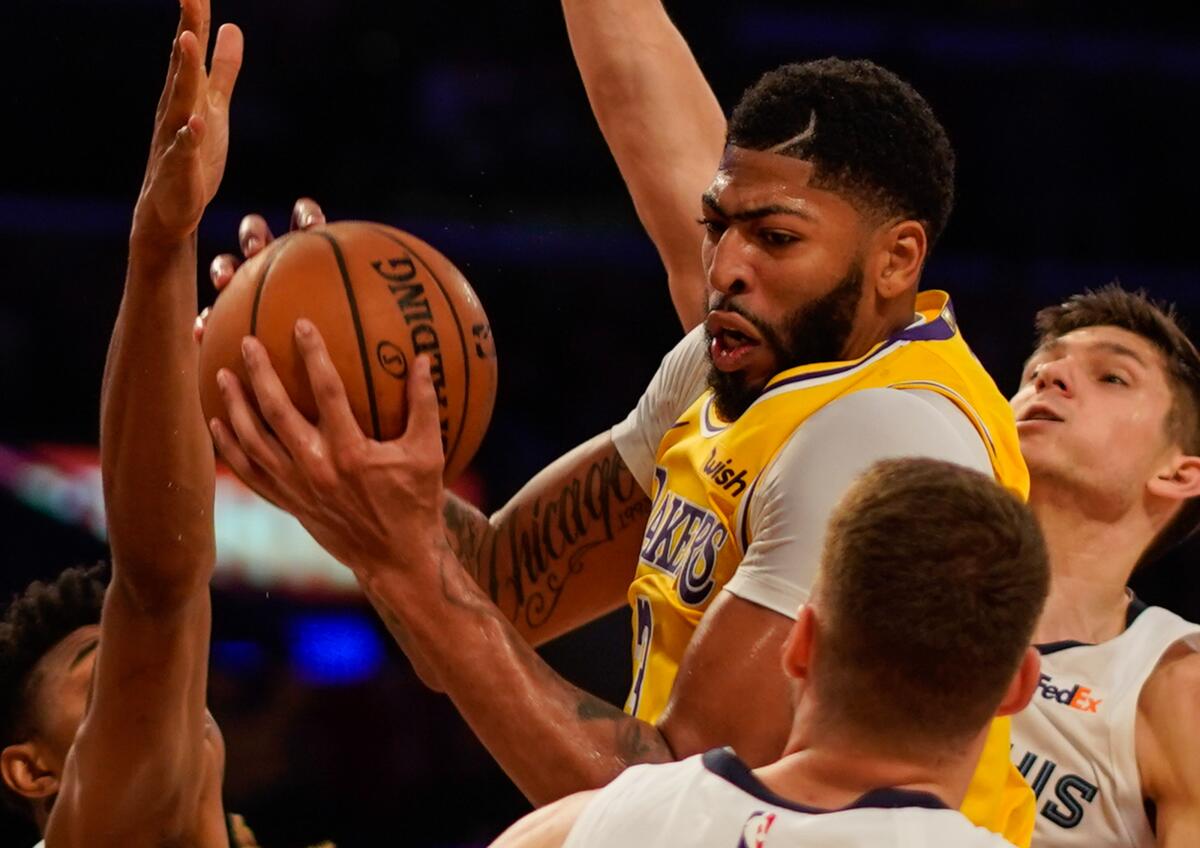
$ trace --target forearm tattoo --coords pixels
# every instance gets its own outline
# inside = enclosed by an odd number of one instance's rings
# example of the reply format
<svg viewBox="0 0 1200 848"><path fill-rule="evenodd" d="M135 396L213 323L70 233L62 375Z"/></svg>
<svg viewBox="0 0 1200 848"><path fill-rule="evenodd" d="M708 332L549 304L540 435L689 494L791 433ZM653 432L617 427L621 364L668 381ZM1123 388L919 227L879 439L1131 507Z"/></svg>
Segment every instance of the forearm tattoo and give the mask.
<svg viewBox="0 0 1200 848"><path fill-rule="evenodd" d="M531 503L504 514L498 524L493 524L472 506L449 495L444 512L448 542L465 569L514 623L522 621L533 630L549 621L570 578L582 572L589 551L614 539L615 535L634 523L643 524L648 514L650 503L615 449L576 474L556 492L540 496Z"/></svg>

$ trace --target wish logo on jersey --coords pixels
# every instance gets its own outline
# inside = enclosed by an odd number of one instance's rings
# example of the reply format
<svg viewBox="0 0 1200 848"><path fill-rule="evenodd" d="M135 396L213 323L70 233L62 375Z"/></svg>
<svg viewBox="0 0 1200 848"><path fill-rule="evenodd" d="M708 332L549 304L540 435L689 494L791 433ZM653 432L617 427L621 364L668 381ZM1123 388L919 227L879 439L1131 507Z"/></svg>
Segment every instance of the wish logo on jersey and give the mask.
<svg viewBox="0 0 1200 848"><path fill-rule="evenodd" d="M1084 712L1097 713L1102 700L1093 696L1093 689L1077 684L1070 687L1062 687L1053 685L1050 675L1042 673L1038 685L1042 698L1055 701L1068 707Z"/></svg>
<svg viewBox="0 0 1200 848"><path fill-rule="evenodd" d="M728 532L716 514L665 487L666 471L659 467L655 472L658 484L658 493L646 531L640 557L641 563L673 576L680 601L690 606L699 606L707 600L715 585L714 575L718 554L728 537Z"/></svg>
<svg viewBox="0 0 1200 848"><path fill-rule="evenodd" d="M765 848L767 835L777 816L773 813L767 813L763 811L757 811L751 814L744 826L737 848Z"/></svg>

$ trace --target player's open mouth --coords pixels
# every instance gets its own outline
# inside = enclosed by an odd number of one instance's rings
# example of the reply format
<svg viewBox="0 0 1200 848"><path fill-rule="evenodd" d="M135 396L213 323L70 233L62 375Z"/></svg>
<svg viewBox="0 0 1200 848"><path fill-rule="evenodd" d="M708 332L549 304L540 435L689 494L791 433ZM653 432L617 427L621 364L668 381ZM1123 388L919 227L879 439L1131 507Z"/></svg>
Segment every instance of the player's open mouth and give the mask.
<svg viewBox="0 0 1200 848"><path fill-rule="evenodd" d="M724 311L715 311L710 313L705 323L710 337L710 357L715 367L723 371L733 371L744 367L746 359L762 344L761 339L751 323L736 313Z"/></svg>
<svg viewBox="0 0 1200 848"><path fill-rule="evenodd" d="M1063 422L1063 418L1055 413L1050 407L1042 404L1036 404L1026 409L1017 422L1022 423L1038 421Z"/></svg>

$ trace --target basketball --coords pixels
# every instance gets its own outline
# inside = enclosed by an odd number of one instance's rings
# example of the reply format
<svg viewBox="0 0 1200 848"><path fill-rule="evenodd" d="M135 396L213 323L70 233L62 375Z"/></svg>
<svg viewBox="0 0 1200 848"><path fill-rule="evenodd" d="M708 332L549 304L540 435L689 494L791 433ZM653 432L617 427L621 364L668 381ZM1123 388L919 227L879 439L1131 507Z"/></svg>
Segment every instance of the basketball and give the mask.
<svg viewBox="0 0 1200 848"><path fill-rule="evenodd" d="M435 248L406 232L378 223L346 221L288 233L244 263L213 306L200 349L200 386L204 417L228 419L215 377L220 367L232 370L249 391L250 384L241 353L241 338L252 334L262 342L283 385L300 412L315 423L317 409L293 332L297 319L307 318L317 327L344 384L349 403L364 434L382 442L402 435L406 420L406 380L415 356L428 354L438 402L445 459L445 480L450 481L466 467L481 443L492 413L497 383L497 361L489 323L479 299L461 272Z"/></svg>

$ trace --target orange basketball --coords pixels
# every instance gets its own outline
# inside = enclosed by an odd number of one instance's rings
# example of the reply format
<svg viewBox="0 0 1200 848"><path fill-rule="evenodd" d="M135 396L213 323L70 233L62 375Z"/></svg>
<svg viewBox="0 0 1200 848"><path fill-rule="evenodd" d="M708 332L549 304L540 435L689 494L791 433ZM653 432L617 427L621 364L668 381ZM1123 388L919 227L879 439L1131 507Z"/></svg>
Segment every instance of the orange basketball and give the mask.
<svg viewBox="0 0 1200 848"><path fill-rule="evenodd" d="M294 232L278 239L241 266L212 309L200 350L200 397L206 418L228 418L215 378L219 368L229 368L250 388L240 349L242 336L254 335L263 343L287 392L302 413L314 422L318 414L293 331L296 320L310 319L322 335L362 431L377 441L401 436L406 422L406 379L413 357L427 353L438 398L447 482L464 469L480 445L492 414L497 381L497 364L489 322L476 294L459 270L434 248L408 233L378 223L346 221Z"/></svg>

